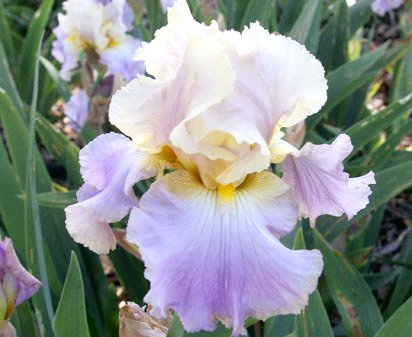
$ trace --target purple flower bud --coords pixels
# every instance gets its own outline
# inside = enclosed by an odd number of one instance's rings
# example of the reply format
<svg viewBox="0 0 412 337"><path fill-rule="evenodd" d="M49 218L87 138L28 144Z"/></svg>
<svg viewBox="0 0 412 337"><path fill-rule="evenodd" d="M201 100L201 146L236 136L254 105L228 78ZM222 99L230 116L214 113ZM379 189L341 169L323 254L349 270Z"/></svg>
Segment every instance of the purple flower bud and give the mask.
<svg viewBox="0 0 412 337"><path fill-rule="evenodd" d="M12 242L9 238L6 238L2 241L0 241L0 320L8 321L15 307L17 306L37 292L41 285L39 281L27 271L24 268L20 263L13 247ZM0 324L0 337L3 332L2 328L5 329L6 325Z"/></svg>

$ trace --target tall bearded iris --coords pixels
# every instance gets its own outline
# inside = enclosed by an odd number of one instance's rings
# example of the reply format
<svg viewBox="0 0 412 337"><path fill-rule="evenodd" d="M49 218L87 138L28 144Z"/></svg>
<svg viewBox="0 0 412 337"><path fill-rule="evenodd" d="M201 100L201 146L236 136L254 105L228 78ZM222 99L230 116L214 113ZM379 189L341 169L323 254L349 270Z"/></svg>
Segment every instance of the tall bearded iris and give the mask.
<svg viewBox="0 0 412 337"><path fill-rule="evenodd" d="M54 30L57 39L53 44L52 54L62 65L60 73L63 79L70 80L72 71L77 67L80 57L83 52L93 53L101 64L107 66L109 72L119 74L128 81L143 71L141 63L132 60L133 53L140 44L139 40L125 33L131 29L134 17L133 12L126 0L67 0L62 4L66 13L58 15L58 25Z"/></svg>
<svg viewBox="0 0 412 337"><path fill-rule="evenodd" d="M310 217L313 224L317 216L324 214L353 216L368 203L373 174L351 179L343 170L342 161L352 149L349 137L342 134L330 145L305 144L300 150L285 140L283 130L299 123L319 110L326 101L327 86L322 66L303 46L287 37L270 34L257 23L240 33L233 31L219 32L216 22L209 26L194 22L185 0L179 0L168 10L168 25L156 32L155 39L138 50L136 58L144 61L149 76L141 75L116 93L112 100L109 113L110 121L130 138L113 133L100 136L81 151L80 162L85 183L78 193L78 203L66 208L67 228L74 239L98 253L106 253L117 244L108 223L120 220L131 211L127 229L127 239L138 246L146 266L146 275L152 286L145 299L159 315L165 315L170 308L178 313L187 331L214 330L217 319L232 328L234 336L245 332L244 321L249 316L265 319L276 314L298 313L307 303L309 294L314 291L323 266L321 254L316 250L289 250L278 239L293 230L299 217ZM137 181L157 175L157 179L139 201L133 193L133 186ZM283 165L283 179L277 176L269 169L272 163Z"/></svg>

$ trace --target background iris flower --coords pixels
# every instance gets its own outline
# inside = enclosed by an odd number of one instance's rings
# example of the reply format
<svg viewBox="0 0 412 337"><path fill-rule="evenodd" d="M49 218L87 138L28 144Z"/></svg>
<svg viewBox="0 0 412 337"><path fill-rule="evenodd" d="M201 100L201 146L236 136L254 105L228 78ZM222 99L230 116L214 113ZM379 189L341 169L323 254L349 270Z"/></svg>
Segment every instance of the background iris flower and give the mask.
<svg viewBox="0 0 412 337"><path fill-rule="evenodd" d="M63 79L70 80L73 71L78 65L82 53L87 52L91 58L97 57L99 63L106 66L110 73L119 74L125 79L129 80L142 71L142 65L132 60L133 53L140 44L140 40L126 33L131 29L134 16L132 10L126 0L99 1L95 0L69 0L64 2L64 9L66 13L58 15L58 26L53 30L57 38L53 44L52 54L62 65L60 72Z"/></svg>

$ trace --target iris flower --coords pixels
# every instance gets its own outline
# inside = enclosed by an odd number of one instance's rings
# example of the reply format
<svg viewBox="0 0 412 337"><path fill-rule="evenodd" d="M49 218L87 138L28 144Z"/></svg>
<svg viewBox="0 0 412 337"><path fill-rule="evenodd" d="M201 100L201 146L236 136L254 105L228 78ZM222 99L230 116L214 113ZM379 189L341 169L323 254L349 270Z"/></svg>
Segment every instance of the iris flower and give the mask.
<svg viewBox="0 0 412 337"><path fill-rule="evenodd" d="M32 296L39 290L41 283L23 268L19 261L17 256L14 250L12 242L9 238L6 238L0 242L0 336L9 337L15 336L15 330L9 322L10 317L14 310L14 308Z"/></svg>
<svg viewBox="0 0 412 337"><path fill-rule="evenodd" d="M371 191L368 185L374 182L373 173L351 179L345 171L342 162L352 149L349 136L341 135L330 145L305 144L300 150L285 140L284 130L299 123L322 107L327 97L327 84L321 63L301 45L287 37L271 34L255 22L241 32L219 30L215 22L208 26L194 21L185 0L178 0L168 11L168 24L156 32L155 38L137 51L136 58L144 61L149 76L141 75L130 82L113 96L109 111L109 120L127 136L114 133L99 136L82 150L80 156L81 170L85 183L78 192L78 203L66 208L67 228L74 239L98 253L106 253L117 245L109 223L118 221L130 213L127 229L127 239L138 246L146 267L145 275L152 286L145 299L159 316L167 316L167 309L172 309L180 316L186 331L213 330L218 320L232 328L234 336L245 333L244 322L248 316L263 320L277 314L298 314L308 302L308 297L315 289L323 267L322 256L318 250L290 250L280 242L280 238L293 230L299 217L310 217L312 224L320 214L341 215L345 213L349 218L366 206ZM139 201L133 193L133 184L154 175L156 180ZM272 172L271 164L281 165L284 173L282 178Z"/></svg>
<svg viewBox="0 0 412 337"><path fill-rule="evenodd" d="M65 103L64 110L65 115L70 119L71 126L73 130L78 131L82 128L87 121L88 117L89 103L89 99L85 90L81 89L76 89L72 91L72 95L67 103Z"/></svg>
<svg viewBox="0 0 412 337"><path fill-rule="evenodd" d="M62 65L60 73L63 79L70 80L72 72L77 66L82 52L88 51L97 54L99 63L107 66L109 73L119 74L127 81L144 71L141 62L135 62L131 57L141 41L126 33L131 29L134 16L132 10L126 0L68 0L63 3L63 7L66 13L58 15L58 25L53 31L57 38L53 45L52 54Z"/></svg>
<svg viewBox="0 0 412 337"><path fill-rule="evenodd" d="M383 16L387 13L389 13L403 5L404 0L375 0L372 4L372 8L373 12L374 12L380 16Z"/></svg>

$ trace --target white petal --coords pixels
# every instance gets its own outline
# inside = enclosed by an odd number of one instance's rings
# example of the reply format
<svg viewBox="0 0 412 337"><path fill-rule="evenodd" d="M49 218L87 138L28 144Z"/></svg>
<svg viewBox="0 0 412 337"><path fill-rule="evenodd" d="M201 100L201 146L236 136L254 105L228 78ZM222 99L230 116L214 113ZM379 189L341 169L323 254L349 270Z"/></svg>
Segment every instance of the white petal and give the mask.
<svg viewBox="0 0 412 337"><path fill-rule="evenodd" d="M143 150L154 152L159 151L163 145L170 145L169 137L172 131L185 120L195 116L212 105L218 103L232 90L233 74L228 58L219 42L214 37L204 34L191 38L187 46L179 46L185 49L181 66L177 71L176 76L167 80L157 79L141 76L132 81L113 96L109 111L109 120L131 138Z"/></svg>
<svg viewBox="0 0 412 337"><path fill-rule="evenodd" d="M221 176L217 178L219 172L214 168L206 173L204 167L198 165L201 176L215 176L215 183L237 183L249 173L258 172L268 168L272 156L275 162L281 162L294 148L279 138L274 148L269 149L268 144L273 142L272 135L277 128L294 125L319 110L326 100L326 91L327 87L323 69L319 61L306 50L304 46L284 36L272 35L257 24L252 24L250 28L246 28L242 34L232 31L221 33L220 38L226 49L235 72L234 90L226 96L222 102L211 107L176 127L171 134L172 144L187 154L200 154L213 161L224 160L225 164L220 163Z"/></svg>
<svg viewBox="0 0 412 337"><path fill-rule="evenodd" d="M86 247L98 254L105 254L116 248L116 240L107 221L101 219L98 213L97 213L79 203L74 205L70 206L65 209L66 215L66 227L74 241L82 244Z"/></svg>
<svg viewBox="0 0 412 337"><path fill-rule="evenodd" d="M254 114L253 119L257 120L259 128L265 136L269 138L279 120L284 127L294 125L308 116L317 112L326 101L327 86L323 68L319 61L307 51L304 46L287 37L271 34L256 23L245 29L240 36L232 32L224 34L228 44L232 46L231 59L236 71L237 77L235 86L236 98L243 98L237 105L244 105L243 114Z"/></svg>

